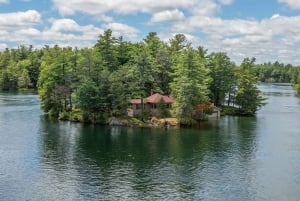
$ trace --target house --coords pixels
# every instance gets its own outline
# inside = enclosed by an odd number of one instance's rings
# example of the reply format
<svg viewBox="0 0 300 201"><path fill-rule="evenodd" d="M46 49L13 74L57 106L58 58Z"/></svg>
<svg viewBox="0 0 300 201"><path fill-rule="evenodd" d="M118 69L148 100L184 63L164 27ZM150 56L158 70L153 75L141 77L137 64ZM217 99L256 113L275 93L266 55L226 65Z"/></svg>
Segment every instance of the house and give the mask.
<svg viewBox="0 0 300 201"><path fill-rule="evenodd" d="M128 112L128 116L135 116L139 114L142 110L142 108L150 112L151 115L155 116L159 116L158 105L162 100L165 104L166 104L167 108L171 108L174 101L175 100L171 97L173 96L166 95L162 95L159 93L155 93L148 97L144 99L143 98L143 103L144 107L142 107L142 103L141 99L133 99L129 100L129 107L127 111Z"/></svg>
<svg viewBox="0 0 300 201"><path fill-rule="evenodd" d="M165 103L168 109L172 108L172 104L174 103L174 99L172 96L166 95L162 95L158 93L155 93L148 97L144 99L143 98L144 109L148 111L151 115L152 116L160 116L160 113L158 109L158 105L162 99L164 103ZM204 115L208 118L219 118L221 110L213 104L200 104L198 108L193 115L194 115L195 119L203 119ZM142 106L141 99L132 99L130 100L129 101L129 107L127 111L128 116L132 116L130 117L137 116L142 110ZM205 114L205 111L209 113Z"/></svg>

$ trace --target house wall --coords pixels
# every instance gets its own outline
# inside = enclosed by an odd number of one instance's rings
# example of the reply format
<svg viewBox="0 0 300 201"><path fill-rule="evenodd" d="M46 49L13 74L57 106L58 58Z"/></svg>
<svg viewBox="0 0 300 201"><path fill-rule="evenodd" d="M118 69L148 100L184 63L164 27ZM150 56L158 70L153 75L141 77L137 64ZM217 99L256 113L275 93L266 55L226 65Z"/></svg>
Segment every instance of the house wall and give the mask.
<svg viewBox="0 0 300 201"><path fill-rule="evenodd" d="M127 114L128 116L133 117L138 116L141 111L142 111L141 106L141 104L132 104L130 108L127 109ZM144 107L145 110L149 111L151 116L159 116L160 114L159 109L158 111L157 107L153 106L153 104L145 104Z"/></svg>
<svg viewBox="0 0 300 201"><path fill-rule="evenodd" d="M213 113L209 115L208 114L208 118L220 118L221 111L220 110L220 109L215 107L213 110Z"/></svg>

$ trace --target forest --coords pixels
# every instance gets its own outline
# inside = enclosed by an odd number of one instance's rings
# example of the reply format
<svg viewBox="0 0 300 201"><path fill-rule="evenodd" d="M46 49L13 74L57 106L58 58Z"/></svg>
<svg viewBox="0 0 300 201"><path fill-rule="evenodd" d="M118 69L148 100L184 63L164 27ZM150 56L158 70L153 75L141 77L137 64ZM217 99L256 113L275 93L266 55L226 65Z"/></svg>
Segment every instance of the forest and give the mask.
<svg viewBox="0 0 300 201"><path fill-rule="evenodd" d="M210 53L203 47L194 47L183 34L177 34L167 42L161 40L155 32L151 32L140 42L123 41L123 37L114 37L112 31L108 29L99 35L98 39L93 47L79 49L75 47L45 46L39 50L32 47L20 46L14 49L6 49L0 53L0 89L5 90L37 90L40 98L42 109L51 116L65 118L70 118L90 122L104 122L109 116L126 116L129 99L136 98L142 99L149 96L151 92L158 92L165 95L172 95L175 99L170 116L178 118L180 122L188 124L195 121L191 115L199 105L212 103L217 106L222 108L224 112L240 115L252 116L266 102L257 87L260 82L281 82L292 83L297 89L300 82L300 71L298 67L290 64L285 65L278 62L259 64L255 64L255 58L245 58L240 65L236 65L224 52L214 52ZM142 115L147 116L146 111Z"/></svg>

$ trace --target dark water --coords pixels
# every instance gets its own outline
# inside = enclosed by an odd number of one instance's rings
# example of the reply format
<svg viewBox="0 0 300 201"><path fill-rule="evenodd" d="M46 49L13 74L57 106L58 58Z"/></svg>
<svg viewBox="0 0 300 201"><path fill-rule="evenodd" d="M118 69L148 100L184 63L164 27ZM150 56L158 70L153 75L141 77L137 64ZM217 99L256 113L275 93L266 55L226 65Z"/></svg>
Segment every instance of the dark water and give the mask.
<svg viewBox="0 0 300 201"><path fill-rule="evenodd" d="M214 121L204 124L198 129L185 129L165 131L158 129L126 128L116 127L91 126L73 123L53 121L44 116L39 108L39 103L36 95L25 94L0 94L0 201L81 200L262 200L300 200L300 100L289 86L264 85L260 87L269 98L268 103L258 114L256 118L223 117L218 121Z"/></svg>

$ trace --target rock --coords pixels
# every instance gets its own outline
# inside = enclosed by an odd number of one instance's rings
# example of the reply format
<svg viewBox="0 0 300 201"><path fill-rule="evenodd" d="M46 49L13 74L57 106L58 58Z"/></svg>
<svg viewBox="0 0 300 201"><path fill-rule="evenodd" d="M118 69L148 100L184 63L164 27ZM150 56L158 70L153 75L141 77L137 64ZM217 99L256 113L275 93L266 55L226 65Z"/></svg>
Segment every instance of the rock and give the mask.
<svg viewBox="0 0 300 201"><path fill-rule="evenodd" d="M114 117L112 117L108 119L108 122L110 126L123 126L124 124L122 121Z"/></svg>

